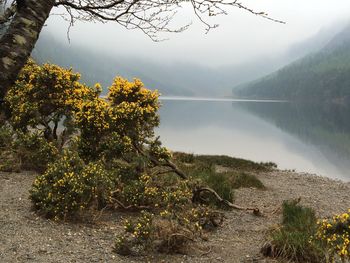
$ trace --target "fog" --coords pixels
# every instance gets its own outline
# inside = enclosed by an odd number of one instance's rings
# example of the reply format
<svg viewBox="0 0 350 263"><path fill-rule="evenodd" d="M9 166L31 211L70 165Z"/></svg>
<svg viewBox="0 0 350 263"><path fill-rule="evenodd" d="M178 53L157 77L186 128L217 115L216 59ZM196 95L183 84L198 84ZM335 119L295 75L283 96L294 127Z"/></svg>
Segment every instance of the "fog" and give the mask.
<svg viewBox="0 0 350 263"><path fill-rule="evenodd" d="M271 18L283 20L286 24L277 23L251 14L240 9L234 8L228 10L229 14L225 16L215 17L208 20L212 24L217 23L221 25L206 34L205 26L198 21L189 6L182 8L173 22L178 26L192 23L191 27L185 32L174 34L160 34L159 38L168 40L160 42L154 42L141 32L136 30L127 30L112 22L105 24L97 23L77 22L70 30L71 43L95 48L116 55L138 56L164 63L187 62L213 67L251 62L259 58L268 58L288 51L291 47L308 39L315 35L321 30L334 31L329 29L340 23L344 23L350 15L350 1L346 0L329 1L321 0L253 0L242 2L255 10L267 12ZM57 15L51 15L44 30L49 31L61 40L67 42L67 33L68 23ZM52 14L60 14L64 10L56 8Z"/></svg>

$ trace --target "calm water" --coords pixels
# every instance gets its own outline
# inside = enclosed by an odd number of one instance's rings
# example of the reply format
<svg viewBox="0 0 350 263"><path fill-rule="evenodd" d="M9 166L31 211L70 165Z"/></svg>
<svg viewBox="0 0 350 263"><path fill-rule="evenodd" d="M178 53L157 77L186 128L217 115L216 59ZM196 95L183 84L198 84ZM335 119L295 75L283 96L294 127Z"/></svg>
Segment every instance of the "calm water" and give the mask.
<svg viewBox="0 0 350 263"><path fill-rule="evenodd" d="M165 146L173 150L202 154L220 154L250 159L256 161L273 161L282 169L296 169L297 171L315 173L326 176L350 181L350 106L299 104L271 101L267 102L218 100L200 99L194 100L177 98L169 100L162 99L163 105L160 112L161 118L161 124L158 132Z"/></svg>

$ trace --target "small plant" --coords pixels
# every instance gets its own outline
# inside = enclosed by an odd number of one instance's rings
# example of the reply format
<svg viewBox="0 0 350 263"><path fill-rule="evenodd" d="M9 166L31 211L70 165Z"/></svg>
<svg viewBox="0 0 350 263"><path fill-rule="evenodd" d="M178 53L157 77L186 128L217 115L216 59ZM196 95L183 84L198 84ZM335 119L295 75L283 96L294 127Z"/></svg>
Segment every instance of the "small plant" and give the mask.
<svg viewBox="0 0 350 263"><path fill-rule="evenodd" d="M0 128L0 170L7 172L19 172L22 170L30 170L38 172L42 172L45 171L49 162L53 162L58 156L58 151L54 143L46 141L38 132L27 133L23 133L19 131L14 131L9 125L5 125Z"/></svg>
<svg viewBox="0 0 350 263"><path fill-rule="evenodd" d="M195 158L194 154L188 153L176 152L175 154L174 152L174 157L177 161L187 164L191 164L195 162L196 156Z"/></svg>
<svg viewBox="0 0 350 263"><path fill-rule="evenodd" d="M204 178L204 181L206 185L207 185L214 190L223 198L228 201L232 202L234 198L234 191L233 186L230 180L230 176L226 174L213 173L209 173L207 177ZM217 199L213 199L209 202L215 204L221 207L221 205L217 203Z"/></svg>
<svg viewBox="0 0 350 263"><path fill-rule="evenodd" d="M14 137L14 132L13 130L8 123L4 123L4 124L0 126L0 171L7 172L19 172L21 168L20 166L21 166L15 153L12 146L13 145Z"/></svg>
<svg viewBox="0 0 350 263"><path fill-rule="evenodd" d="M265 189L265 187L261 181L254 175L245 173L237 173L239 174L235 174L231 177L233 178L232 187L236 189L241 188L247 188L251 187L259 189Z"/></svg>
<svg viewBox="0 0 350 263"><path fill-rule="evenodd" d="M21 170L32 170L40 173L44 172L47 168L48 164L55 161L59 157L59 152L55 144L46 140L42 137L40 133L36 132L28 133L16 132L17 136L13 143L13 149L18 162L21 166Z"/></svg>
<svg viewBox="0 0 350 263"><path fill-rule="evenodd" d="M8 148L11 147L12 142L14 138L14 134L13 130L9 124L7 123L2 124L4 125L0 125L0 149L3 150Z"/></svg>
<svg viewBox="0 0 350 263"><path fill-rule="evenodd" d="M91 163L87 165L74 153L66 151L60 159L50 165L45 173L36 177L30 192L35 208L48 217L53 217L59 219L71 218L79 215L79 213L85 211L93 206L97 208L101 208L107 204L110 200L113 187L113 182L109 173L105 170L101 164L97 163Z"/></svg>
<svg viewBox="0 0 350 263"><path fill-rule="evenodd" d="M215 212L208 208L203 206L193 207L185 206L180 209L169 208L160 210L159 215L143 211L138 218L131 220L126 220L124 226L125 233L116 239L115 248L116 252L123 255L139 254L145 251L158 251L168 253L177 253L186 251L188 244L194 241L202 236L203 229L210 229L221 225L223 217L221 213Z"/></svg>
<svg viewBox="0 0 350 263"><path fill-rule="evenodd" d="M317 243L309 241L316 232L317 224L316 225L317 220L314 211L310 208L305 207L298 205L298 201L285 201L283 204L283 216L282 225L273 230L270 235L271 241L262 248L262 252L265 256L278 257L299 262L312 262L316 263L323 262L325 258L321 246Z"/></svg>
<svg viewBox="0 0 350 263"><path fill-rule="evenodd" d="M342 262L350 260L350 209L348 213L344 213L340 215L336 215L331 219L326 219L318 221L318 228L314 240L322 242L325 247L327 251L327 255L332 263L336 258L340 258Z"/></svg>
<svg viewBox="0 0 350 263"><path fill-rule="evenodd" d="M231 168L237 171L243 170L246 171L269 171L275 168L276 164L272 163L258 163L251 161L227 156L209 155L199 155L201 156L196 156L196 160L202 162L209 164L216 165L224 166L230 168Z"/></svg>

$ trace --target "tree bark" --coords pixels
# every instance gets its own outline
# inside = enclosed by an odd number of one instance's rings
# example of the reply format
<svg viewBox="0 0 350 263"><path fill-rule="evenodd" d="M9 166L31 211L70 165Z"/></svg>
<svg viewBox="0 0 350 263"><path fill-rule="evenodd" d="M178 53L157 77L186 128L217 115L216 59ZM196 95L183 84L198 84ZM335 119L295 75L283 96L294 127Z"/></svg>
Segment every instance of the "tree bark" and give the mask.
<svg viewBox="0 0 350 263"><path fill-rule="evenodd" d="M16 15L11 22L5 33L0 40L0 102L2 101L9 88L15 81L18 74L28 59L33 49L45 22L46 21L55 2L54 0L22 0L21 5L17 7Z"/></svg>

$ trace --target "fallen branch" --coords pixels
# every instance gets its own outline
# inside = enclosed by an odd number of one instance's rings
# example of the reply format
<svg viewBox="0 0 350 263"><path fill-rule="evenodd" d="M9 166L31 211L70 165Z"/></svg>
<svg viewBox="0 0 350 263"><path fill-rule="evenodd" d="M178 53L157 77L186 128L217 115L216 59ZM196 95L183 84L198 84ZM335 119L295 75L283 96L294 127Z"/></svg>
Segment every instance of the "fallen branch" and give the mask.
<svg viewBox="0 0 350 263"><path fill-rule="evenodd" d="M199 188L194 191L192 201L195 202L201 199L201 196L200 196L202 192L207 192L211 194L222 204L223 204L228 207L231 208L239 210L252 211L254 215L260 215L260 210L257 208L243 207L236 205L232 203L227 200L223 199L217 192L210 188L204 187L203 188Z"/></svg>
<svg viewBox="0 0 350 263"><path fill-rule="evenodd" d="M172 171L178 175L183 179L186 180L187 178L187 176L180 170L179 170L175 164L168 160L167 159L165 164L162 165L169 166L167 167L172 168Z"/></svg>
<svg viewBox="0 0 350 263"><path fill-rule="evenodd" d="M201 200L203 201L204 200L200 196L202 192L208 192L212 194L220 203L225 205L228 207L239 210L252 211L254 215L259 216L257 215L261 215L260 210L257 208L242 207L234 204L222 198L217 192L212 189L207 187L202 187L204 188L199 188L195 190L194 189L192 200L193 202L197 202ZM160 161L153 157L149 155L148 156L155 165L162 166L166 166L172 169L172 172L176 173L178 176L185 180L189 179L188 178L187 175L177 168L177 166L169 160L165 160L165 163L160 162ZM143 151L138 145L134 145L134 146L138 152L145 156L147 155L143 152Z"/></svg>
<svg viewBox="0 0 350 263"><path fill-rule="evenodd" d="M149 210L152 208L148 206L146 206L129 205L127 206L125 205L120 201L118 199L112 198L113 202L114 202L120 207L125 210L132 211Z"/></svg>

